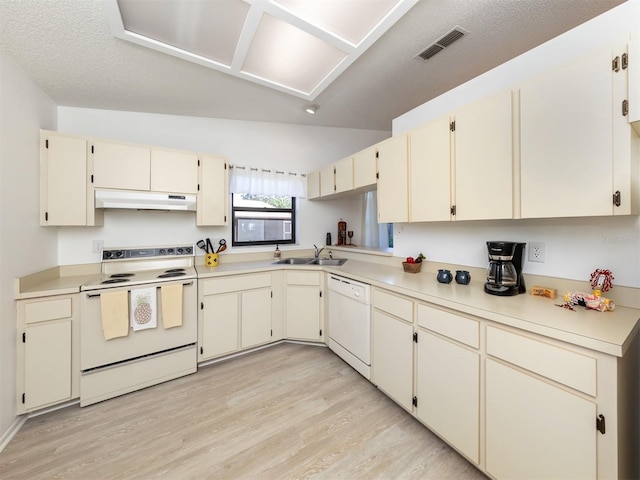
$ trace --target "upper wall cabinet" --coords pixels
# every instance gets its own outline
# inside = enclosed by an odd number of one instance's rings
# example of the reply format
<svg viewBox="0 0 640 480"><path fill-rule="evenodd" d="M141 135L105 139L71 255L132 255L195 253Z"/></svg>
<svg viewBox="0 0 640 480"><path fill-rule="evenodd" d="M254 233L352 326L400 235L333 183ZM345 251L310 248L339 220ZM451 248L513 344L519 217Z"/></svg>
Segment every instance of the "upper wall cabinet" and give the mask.
<svg viewBox="0 0 640 480"><path fill-rule="evenodd" d="M453 132L455 149L454 166L454 185L452 213L457 220L508 219L513 218L513 124L512 91L508 90L484 99L463 108L455 113Z"/></svg>
<svg viewBox="0 0 640 480"><path fill-rule="evenodd" d="M150 147L96 140L92 145L93 168L93 183L95 188L105 188L150 191L151 151Z"/></svg>
<svg viewBox="0 0 640 480"><path fill-rule="evenodd" d="M522 86L520 94L521 112L521 214L523 218L626 215L633 213L637 208L632 198L632 185L638 176L632 165L637 165L638 139L623 112L623 103L627 98L627 78L625 45L621 48L604 48L569 65L564 65L537 78Z"/></svg>
<svg viewBox="0 0 640 480"><path fill-rule="evenodd" d="M353 169L353 157L348 157L332 164L320 170L320 193L322 197L326 196L347 192L353 189L354 170Z"/></svg>
<svg viewBox="0 0 640 480"><path fill-rule="evenodd" d="M320 171L316 171L307 174L307 199L314 199L320 197Z"/></svg>
<svg viewBox="0 0 640 480"><path fill-rule="evenodd" d="M640 31L632 33L628 49L628 58L632 59L628 66L629 109L629 121L640 136L640 61L637 60L640 58Z"/></svg>
<svg viewBox="0 0 640 480"><path fill-rule="evenodd" d="M378 144L378 182L377 187L378 223L407 222L409 218L408 177L408 137L406 134L392 137Z"/></svg>
<svg viewBox="0 0 640 480"><path fill-rule="evenodd" d="M376 188L377 176L377 148L373 146L355 154L353 158L353 190L364 190Z"/></svg>
<svg viewBox="0 0 640 480"><path fill-rule="evenodd" d="M228 200L229 202L227 158L222 156L202 155L200 158L199 179L198 177L200 189L198 193L196 219L197 226L204 226L227 225Z"/></svg>
<svg viewBox="0 0 640 480"><path fill-rule="evenodd" d="M164 192L187 193L196 194L198 186L198 155L191 152L184 152L168 150L151 149L150 189L153 191Z"/></svg>
<svg viewBox="0 0 640 480"><path fill-rule="evenodd" d="M43 130L41 134L40 179L40 224L44 226L56 226L67 225L71 226L102 225L103 221L102 211L96 213L94 209L93 196L93 190L89 185L87 175L87 139L80 137L76 137Z"/></svg>
<svg viewBox="0 0 640 480"><path fill-rule="evenodd" d="M450 120L448 115L427 124L415 130L410 133L410 180L411 214L410 221L415 222L438 221L451 221L452 189L451 175L450 134Z"/></svg>

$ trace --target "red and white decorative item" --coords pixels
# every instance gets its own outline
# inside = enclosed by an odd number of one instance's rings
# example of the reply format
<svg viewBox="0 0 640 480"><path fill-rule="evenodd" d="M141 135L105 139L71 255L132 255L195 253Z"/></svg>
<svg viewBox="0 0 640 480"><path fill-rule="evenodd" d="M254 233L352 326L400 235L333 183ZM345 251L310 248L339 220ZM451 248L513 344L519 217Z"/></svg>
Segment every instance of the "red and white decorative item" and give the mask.
<svg viewBox="0 0 640 480"><path fill-rule="evenodd" d="M596 291L605 292L609 291L613 286L612 282L614 277L610 270L601 269L597 269L590 275L590 283L592 290Z"/></svg>

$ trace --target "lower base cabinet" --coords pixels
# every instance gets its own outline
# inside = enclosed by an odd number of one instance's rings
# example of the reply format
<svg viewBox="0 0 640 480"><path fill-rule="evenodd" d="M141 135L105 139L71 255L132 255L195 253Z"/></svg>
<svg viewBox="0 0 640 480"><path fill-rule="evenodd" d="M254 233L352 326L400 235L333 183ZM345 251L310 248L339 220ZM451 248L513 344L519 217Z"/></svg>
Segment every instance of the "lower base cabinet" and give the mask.
<svg viewBox="0 0 640 480"><path fill-rule="evenodd" d="M271 342L273 333L272 322L272 282L270 273L203 279L199 283L200 308L198 323L198 358L199 362Z"/></svg>
<svg viewBox="0 0 640 480"><path fill-rule="evenodd" d="M285 271L285 338L309 341L320 341L324 338L323 325L324 311L322 293L322 279L323 273L319 271L299 271Z"/></svg>
<svg viewBox="0 0 640 480"><path fill-rule="evenodd" d="M21 300L17 302L18 335L17 392L17 413L22 414L67 401L79 397L79 327L78 323L79 302L78 295L62 295L29 300Z"/></svg>
<svg viewBox="0 0 640 480"><path fill-rule="evenodd" d="M487 472L498 479L519 478L552 479L597 479L597 460L596 435L601 435L595 430L596 408L595 403L489 358L486 364L486 456Z"/></svg>
<svg viewBox="0 0 640 480"><path fill-rule="evenodd" d="M423 423L450 443L475 464L479 464L480 420L480 354L419 328L418 333L416 364L416 396L417 400L416 415Z"/></svg>

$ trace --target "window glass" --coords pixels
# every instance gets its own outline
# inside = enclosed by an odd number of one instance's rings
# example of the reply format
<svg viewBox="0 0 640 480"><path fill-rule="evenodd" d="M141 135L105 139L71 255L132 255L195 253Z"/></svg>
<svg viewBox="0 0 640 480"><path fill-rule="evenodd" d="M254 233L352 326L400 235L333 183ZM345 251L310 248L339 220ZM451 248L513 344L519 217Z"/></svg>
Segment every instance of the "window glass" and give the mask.
<svg viewBox="0 0 640 480"><path fill-rule="evenodd" d="M258 195L234 193L232 197L232 246L287 244L295 243L295 197L268 195Z"/></svg>

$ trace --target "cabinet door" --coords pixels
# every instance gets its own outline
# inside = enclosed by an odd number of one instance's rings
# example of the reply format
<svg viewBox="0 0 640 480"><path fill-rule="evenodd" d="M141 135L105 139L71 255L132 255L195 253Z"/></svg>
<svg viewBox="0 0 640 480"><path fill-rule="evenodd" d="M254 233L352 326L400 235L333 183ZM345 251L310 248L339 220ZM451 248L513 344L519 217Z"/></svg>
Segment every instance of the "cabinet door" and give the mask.
<svg viewBox="0 0 640 480"><path fill-rule="evenodd" d="M198 156L193 153L153 149L151 152L151 190L159 192L168 192L197 194L198 189Z"/></svg>
<svg viewBox="0 0 640 480"><path fill-rule="evenodd" d="M200 189L198 193L196 218L197 217L197 226L203 226L226 225L229 199L227 161L226 157L220 156L200 156L199 179Z"/></svg>
<svg viewBox="0 0 640 480"><path fill-rule="evenodd" d="M513 139L512 94L510 90L477 102L462 109L455 114L455 124L454 139L455 143L454 178L455 220L505 219L513 218Z"/></svg>
<svg viewBox="0 0 640 480"><path fill-rule="evenodd" d="M405 409L411 411L413 396L413 326L378 310L374 310L372 328L372 382Z"/></svg>
<svg viewBox="0 0 640 480"><path fill-rule="evenodd" d="M413 131L410 135L410 193L411 197L410 208L412 222L435 221L451 221L451 188L450 121L448 115Z"/></svg>
<svg viewBox="0 0 640 480"><path fill-rule="evenodd" d="M611 50L604 49L573 64L565 65L522 86L520 93L521 149L521 217L527 218L611 215L613 210L612 198L613 170L613 143L612 133L613 123Z"/></svg>
<svg viewBox="0 0 640 480"><path fill-rule="evenodd" d="M29 410L65 401L71 399L71 384L72 372L71 368L72 336L72 321L68 319L49 323L36 323L29 325L25 328L24 398L25 410Z"/></svg>
<svg viewBox="0 0 640 480"><path fill-rule="evenodd" d="M43 148L41 156L41 210L40 225L87 225L87 142L84 138L80 138L57 135L51 132L43 132L42 136Z"/></svg>
<svg viewBox="0 0 640 480"><path fill-rule="evenodd" d="M334 163L320 170L320 193L322 197L335 194L335 182Z"/></svg>
<svg viewBox="0 0 640 480"><path fill-rule="evenodd" d="M353 157L348 157L350 158L343 159L335 163L335 192L338 193L353 190Z"/></svg>
<svg viewBox="0 0 640 480"><path fill-rule="evenodd" d="M487 470L494 478L579 479L596 479L596 435L601 435L595 430L596 409L595 404L576 395L488 358L486 362L486 460Z"/></svg>
<svg viewBox="0 0 640 480"><path fill-rule="evenodd" d="M320 340L320 288L316 285L287 285L286 292L286 302L285 325L287 338L315 341Z"/></svg>
<svg viewBox="0 0 640 480"><path fill-rule="evenodd" d="M376 183L377 161L375 146L354 154L353 161L353 188L356 189L366 187L375 187Z"/></svg>
<svg viewBox="0 0 640 480"><path fill-rule="evenodd" d="M146 191L150 190L150 148L146 147L101 141L94 141L93 146L93 169L94 187L99 188L125 189Z"/></svg>
<svg viewBox="0 0 640 480"><path fill-rule="evenodd" d="M378 168L379 176L377 189L378 223L407 222L409 217L408 210L408 160L407 135L399 135L378 144Z"/></svg>
<svg viewBox="0 0 640 480"><path fill-rule="evenodd" d="M213 357L237 351L239 344L238 340L239 320L239 293L229 293L205 296L203 301L204 305L202 312L202 324L199 332L200 340L199 361L205 360Z"/></svg>
<svg viewBox="0 0 640 480"><path fill-rule="evenodd" d="M271 307L271 288L265 288L263 289L255 290L242 293L241 304L241 348L244 349L271 341L272 324Z"/></svg>
<svg viewBox="0 0 640 480"><path fill-rule="evenodd" d="M307 174L307 199L312 199L320 197L320 171L315 171Z"/></svg>
<svg viewBox="0 0 640 480"><path fill-rule="evenodd" d="M479 463L479 437L480 385L479 381L480 367L479 354L442 338L421 330L418 335L417 352L417 372L416 395L418 399L417 416L430 428L440 435L471 460L477 464Z"/></svg>

